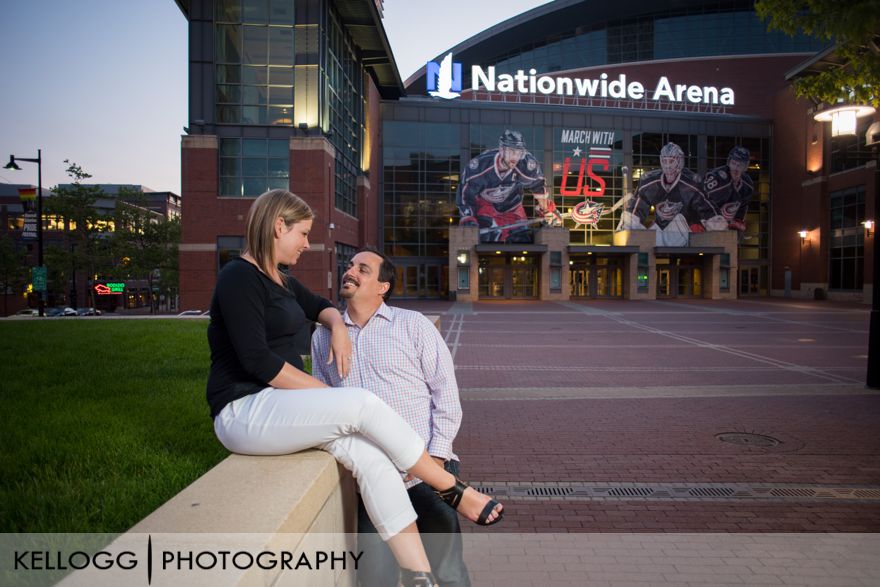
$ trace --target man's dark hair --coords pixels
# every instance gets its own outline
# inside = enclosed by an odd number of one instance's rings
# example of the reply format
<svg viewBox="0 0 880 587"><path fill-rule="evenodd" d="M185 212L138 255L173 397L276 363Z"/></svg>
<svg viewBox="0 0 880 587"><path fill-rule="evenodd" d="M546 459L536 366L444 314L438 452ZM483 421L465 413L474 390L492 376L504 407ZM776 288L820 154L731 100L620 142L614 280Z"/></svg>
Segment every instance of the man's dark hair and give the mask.
<svg viewBox="0 0 880 587"><path fill-rule="evenodd" d="M395 288L396 278L396 273L394 265L388 256L373 247L365 247L358 250L357 253L366 252L374 254L378 256L382 259L379 269L378 281L381 283L389 283L389 288L383 296L385 302L389 301Z"/></svg>

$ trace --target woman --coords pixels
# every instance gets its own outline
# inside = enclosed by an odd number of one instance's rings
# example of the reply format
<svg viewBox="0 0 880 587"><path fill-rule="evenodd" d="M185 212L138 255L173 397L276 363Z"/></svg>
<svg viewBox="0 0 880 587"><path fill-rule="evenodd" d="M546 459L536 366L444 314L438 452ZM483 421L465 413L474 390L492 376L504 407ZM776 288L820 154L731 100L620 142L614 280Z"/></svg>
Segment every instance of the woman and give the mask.
<svg viewBox="0 0 880 587"><path fill-rule="evenodd" d="M278 265L294 265L309 246L308 237L314 214L305 202L289 192L275 189L256 198L247 217L246 253L226 265L218 277L211 306L211 321L208 331L212 362L206 394L218 439L232 452L254 455L287 454L313 447L323 449L352 471L359 484L366 509L383 539L387 541L401 568L402 584L434 585L434 579L415 524L416 517L398 471L405 471L431 485L445 501L466 517L484 526L499 522L503 508L497 502L462 483L430 458L420 437L394 411L369 391L358 388L330 388L302 371L303 363L295 348L295 337L315 319L331 331L330 363L334 361L341 376L348 375L353 351L341 315L331 304L279 270Z"/></svg>

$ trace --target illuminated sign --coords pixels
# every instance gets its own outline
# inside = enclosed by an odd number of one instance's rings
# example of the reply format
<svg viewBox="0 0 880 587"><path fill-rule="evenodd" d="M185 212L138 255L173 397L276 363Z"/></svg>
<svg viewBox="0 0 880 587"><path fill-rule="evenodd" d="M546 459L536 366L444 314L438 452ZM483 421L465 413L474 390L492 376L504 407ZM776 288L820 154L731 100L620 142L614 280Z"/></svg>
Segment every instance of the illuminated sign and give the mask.
<svg viewBox="0 0 880 587"><path fill-rule="evenodd" d="M462 63L452 62L452 54L451 52L439 63L432 61L427 63L426 67L427 91L432 96L447 99L452 99L458 97L462 89Z"/></svg>
<svg viewBox="0 0 880 587"><path fill-rule="evenodd" d="M97 295L119 295L124 293L125 283L121 282L108 282L104 284L97 284L94 286L94 290Z"/></svg>
<svg viewBox="0 0 880 587"><path fill-rule="evenodd" d="M534 68L526 70L520 69L512 74L505 73L497 74L495 66L482 67L474 64L471 68L471 90L504 93L642 101L732 106L736 103L733 88L698 84L687 84L673 83L665 74L649 86L637 80L628 80L626 74L619 74L615 79L603 72L596 78L575 78L558 75L542 75ZM461 74L462 65L452 61L451 51L440 63L428 62L426 68L426 89L431 96L447 99L458 98L462 89Z"/></svg>

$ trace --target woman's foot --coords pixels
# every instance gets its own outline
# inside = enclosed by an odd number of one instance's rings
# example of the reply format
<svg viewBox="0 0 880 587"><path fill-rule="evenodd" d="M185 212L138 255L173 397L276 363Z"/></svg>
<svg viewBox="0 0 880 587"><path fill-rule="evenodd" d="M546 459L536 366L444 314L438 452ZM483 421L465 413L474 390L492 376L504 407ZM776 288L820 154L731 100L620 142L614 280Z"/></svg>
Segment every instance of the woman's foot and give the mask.
<svg viewBox="0 0 880 587"><path fill-rule="evenodd" d="M433 587L439 585L434 576L430 571L413 571L408 569L400 568L399 583L402 587Z"/></svg>
<svg viewBox="0 0 880 587"><path fill-rule="evenodd" d="M445 502L468 519L480 525L486 526L494 524L500 521L503 514L503 506L492 498L473 489L466 483L457 478L455 485L445 490L436 492Z"/></svg>

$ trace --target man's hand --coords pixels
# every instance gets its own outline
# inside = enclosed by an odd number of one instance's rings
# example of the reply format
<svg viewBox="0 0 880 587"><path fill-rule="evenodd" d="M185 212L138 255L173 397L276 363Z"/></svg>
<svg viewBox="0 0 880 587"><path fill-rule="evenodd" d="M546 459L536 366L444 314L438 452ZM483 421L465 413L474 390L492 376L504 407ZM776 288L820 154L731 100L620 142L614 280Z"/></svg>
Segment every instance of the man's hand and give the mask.
<svg viewBox="0 0 880 587"><path fill-rule="evenodd" d="M736 230L742 232L746 230L746 226L744 222L736 219L729 222L729 229Z"/></svg>
<svg viewBox="0 0 880 587"><path fill-rule="evenodd" d="M331 329L330 349L326 363L329 365L336 359L337 371L341 379L346 378L349 374L353 358L351 341L346 327L343 322Z"/></svg>

